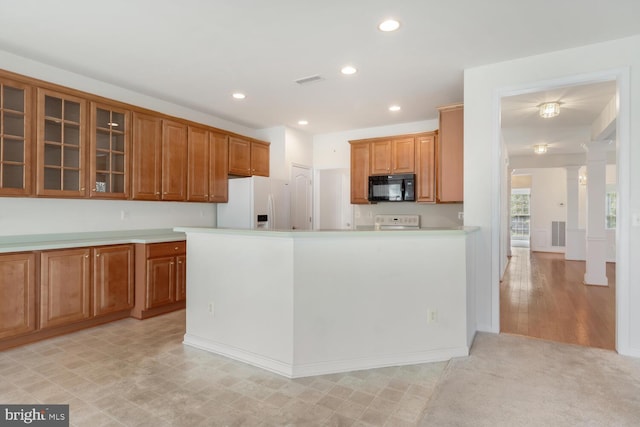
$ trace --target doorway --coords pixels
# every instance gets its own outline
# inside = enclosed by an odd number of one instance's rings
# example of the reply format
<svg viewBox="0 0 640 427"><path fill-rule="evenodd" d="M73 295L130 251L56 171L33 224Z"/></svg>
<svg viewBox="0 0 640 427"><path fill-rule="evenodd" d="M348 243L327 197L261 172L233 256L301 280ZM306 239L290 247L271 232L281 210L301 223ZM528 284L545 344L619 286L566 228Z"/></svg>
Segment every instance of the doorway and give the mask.
<svg viewBox="0 0 640 427"><path fill-rule="evenodd" d="M291 192L292 229L301 230L312 230L312 185L311 170L309 167L298 165L292 165L291 174L292 191Z"/></svg>
<svg viewBox="0 0 640 427"><path fill-rule="evenodd" d="M532 224L531 182L527 185L516 182L515 176L507 174L510 191L505 192L501 204L508 213L509 223L500 225L510 235L506 241L511 257L503 272L503 279L499 284L500 331L563 342L609 349L616 349L616 262L607 264L608 288L584 285L585 260L567 260L564 255L567 196L566 188L570 188L566 176L542 184L539 178L537 196L537 225ZM501 131L509 170L528 169L541 176L544 169L562 169L587 164L583 144L599 137L593 137L594 122L603 119L602 114L608 105L615 104L618 94L617 81L607 80L549 88L539 92L527 92L501 98ZM558 100L565 110L565 114L553 119L537 117L536 107L550 100ZM616 197L607 196L609 211L615 211ZM615 129L612 138L615 139L616 118L606 130ZM616 163L616 144L610 156ZM540 210L541 200L547 201L547 208ZM577 216L574 225L578 229Z"/></svg>

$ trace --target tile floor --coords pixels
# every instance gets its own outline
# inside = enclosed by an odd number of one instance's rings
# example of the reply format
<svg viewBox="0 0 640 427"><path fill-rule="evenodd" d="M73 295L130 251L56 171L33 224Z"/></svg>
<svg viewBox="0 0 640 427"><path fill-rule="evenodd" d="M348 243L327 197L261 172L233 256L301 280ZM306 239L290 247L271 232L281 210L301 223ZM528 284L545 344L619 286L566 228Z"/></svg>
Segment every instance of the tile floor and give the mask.
<svg viewBox="0 0 640 427"><path fill-rule="evenodd" d="M5 404L54 403L70 404L70 418L72 426L173 426L416 426L447 362L387 368L290 380L269 372L207 352L184 346L181 341L185 330L185 312L181 311L141 321L126 319L79 332L0 352L0 402Z"/></svg>

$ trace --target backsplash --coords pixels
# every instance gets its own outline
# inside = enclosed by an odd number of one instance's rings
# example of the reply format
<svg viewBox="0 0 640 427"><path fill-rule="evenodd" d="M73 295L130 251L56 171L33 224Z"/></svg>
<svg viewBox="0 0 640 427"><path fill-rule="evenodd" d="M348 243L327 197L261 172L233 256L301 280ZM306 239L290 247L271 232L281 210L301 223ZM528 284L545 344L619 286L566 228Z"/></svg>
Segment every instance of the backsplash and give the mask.
<svg viewBox="0 0 640 427"><path fill-rule="evenodd" d="M420 215L420 227L454 227L463 225L463 220L458 218L458 213L463 211L463 203L445 204L427 204L404 202L381 202L381 203L366 205L353 205L354 211L354 223L355 227L366 227L374 225L374 218L376 214L416 214Z"/></svg>

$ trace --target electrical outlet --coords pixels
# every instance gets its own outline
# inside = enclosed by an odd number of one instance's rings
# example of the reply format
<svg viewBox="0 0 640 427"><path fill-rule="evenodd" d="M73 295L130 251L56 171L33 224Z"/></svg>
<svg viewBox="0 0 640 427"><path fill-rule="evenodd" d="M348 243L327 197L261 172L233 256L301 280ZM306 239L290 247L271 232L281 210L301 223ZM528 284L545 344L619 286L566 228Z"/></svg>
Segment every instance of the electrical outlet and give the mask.
<svg viewBox="0 0 640 427"><path fill-rule="evenodd" d="M458 219L460 220L464 220L464 213L463 211L459 211L458 214Z"/></svg>
<svg viewBox="0 0 640 427"><path fill-rule="evenodd" d="M121 210L121 220L125 220L129 218L129 214L130 215L128 210Z"/></svg>
<svg viewBox="0 0 640 427"><path fill-rule="evenodd" d="M428 310L427 308L427 323L430 324L438 323L438 314L437 310L429 308Z"/></svg>
<svg viewBox="0 0 640 427"><path fill-rule="evenodd" d="M211 301L208 305L208 310L209 314L213 317L215 317L214 307L214 303L212 302Z"/></svg>

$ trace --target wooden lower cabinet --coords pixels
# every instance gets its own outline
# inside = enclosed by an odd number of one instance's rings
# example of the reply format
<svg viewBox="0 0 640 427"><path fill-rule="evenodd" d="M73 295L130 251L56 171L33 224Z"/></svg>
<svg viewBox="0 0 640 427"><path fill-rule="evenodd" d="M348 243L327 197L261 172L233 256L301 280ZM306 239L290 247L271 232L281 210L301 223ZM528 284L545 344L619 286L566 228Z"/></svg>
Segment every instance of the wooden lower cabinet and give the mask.
<svg viewBox="0 0 640 427"><path fill-rule="evenodd" d="M134 306L134 293L133 244L97 247L92 250L93 254L93 315L97 316L130 309Z"/></svg>
<svg viewBox="0 0 640 427"><path fill-rule="evenodd" d="M145 244L136 244L135 251L135 304L130 316L142 319L175 310L185 308L186 292L186 241Z"/></svg>
<svg viewBox="0 0 640 427"><path fill-rule="evenodd" d="M0 255L0 339L17 336L34 331L36 327L36 260L34 252Z"/></svg>
<svg viewBox="0 0 640 427"><path fill-rule="evenodd" d="M79 248L75 249L47 251L41 253L40 298L40 316L39 325L40 329L49 328L87 319L91 316L90 305L90 248Z"/></svg>

